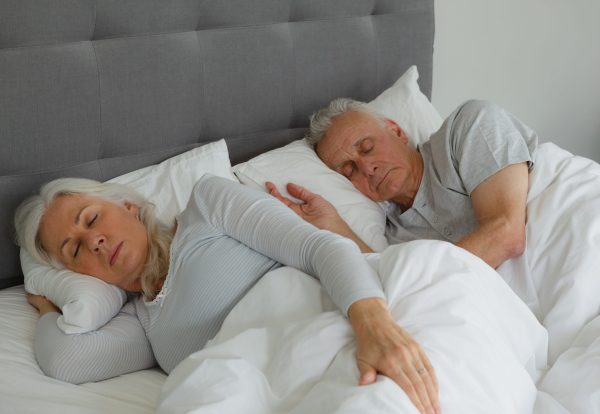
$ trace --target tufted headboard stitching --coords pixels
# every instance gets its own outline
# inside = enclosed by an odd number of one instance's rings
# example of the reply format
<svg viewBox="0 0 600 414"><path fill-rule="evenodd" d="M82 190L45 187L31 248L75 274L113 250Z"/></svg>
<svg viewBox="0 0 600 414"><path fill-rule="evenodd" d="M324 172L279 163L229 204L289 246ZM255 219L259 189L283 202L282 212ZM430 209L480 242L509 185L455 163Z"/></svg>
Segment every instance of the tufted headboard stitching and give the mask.
<svg viewBox="0 0 600 414"><path fill-rule="evenodd" d="M17 247L13 243L12 217L19 202L39 189L42 183L61 176L78 176L104 180L161 160L212 140L227 138L233 164L302 136L309 114L339 95L368 101L393 83L412 63L419 66L421 89L430 96L434 29L433 0L0 0L0 273L0 288L22 283Z"/></svg>

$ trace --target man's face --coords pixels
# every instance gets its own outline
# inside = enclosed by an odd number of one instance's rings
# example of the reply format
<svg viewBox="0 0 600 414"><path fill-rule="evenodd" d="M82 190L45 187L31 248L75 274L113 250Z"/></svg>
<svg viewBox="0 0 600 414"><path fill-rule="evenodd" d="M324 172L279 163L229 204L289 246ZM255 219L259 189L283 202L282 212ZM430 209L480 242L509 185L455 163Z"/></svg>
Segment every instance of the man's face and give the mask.
<svg viewBox="0 0 600 414"><path fill-rule="evenodd" d="M330 127L316 148L317 153L328 167L340 173L350 180L357 189L374 201L394 201L401 205L411 205L419 186L422 174L422 160L420 154L408 145L408 138L402 129L391 120L382 121L369 114L360 112L348 112L334 118Z"/></svg>

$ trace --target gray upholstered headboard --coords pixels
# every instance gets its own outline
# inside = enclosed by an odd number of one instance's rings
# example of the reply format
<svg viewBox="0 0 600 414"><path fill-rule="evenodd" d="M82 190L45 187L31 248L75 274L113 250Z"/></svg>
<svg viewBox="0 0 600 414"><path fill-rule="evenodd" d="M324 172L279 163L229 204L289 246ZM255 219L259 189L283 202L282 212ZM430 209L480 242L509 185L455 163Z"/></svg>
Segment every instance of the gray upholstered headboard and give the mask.
<svg viewBox="0 0 600 414"><path fill-rule="evenodd" d="M430 96L434 29L433 0L0 0L0 288L22 283L17 247L13 243L12 215L19 202L46 181L61 176L78 176L104 180L161 160L208 141L226 137L234 164L302 136L309 114L339 95L368 101L390 85L412 64L419 65L421 89Z"/></svg>

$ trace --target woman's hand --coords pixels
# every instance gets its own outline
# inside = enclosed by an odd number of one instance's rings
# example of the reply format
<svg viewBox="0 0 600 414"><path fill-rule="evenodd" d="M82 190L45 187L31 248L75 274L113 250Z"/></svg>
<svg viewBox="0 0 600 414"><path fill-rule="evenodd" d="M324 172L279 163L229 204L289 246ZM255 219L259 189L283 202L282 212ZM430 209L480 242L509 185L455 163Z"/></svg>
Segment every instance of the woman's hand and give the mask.
<svg viewBox="0 0 600 414"><path fill-rule="evenodd" d="M434 370L425 353L417 342L393 320L384 300L379 298L370 298L355 302L349 309L348 315L356 336L357 344L356 358L360 373L359 385L366 385L376 381L377 373L387 376L399 385L422 414L437 414L441 413L438 394L439 390L436 376Z"/></svg>
<svg viewBox="0 0 600 414"><path fill-rule="evenodd" d="M318 228L338 232L334 230L347 225L339 215L333 205L320 195L311 192L305 188L292 183L287 184L287 189L290 195L304 202L299 204L283 196L272 182L266 182L265 186L271 195L275 197L290 208L303 219Z"/></svg>
<svg viewBox="0 0 600 414"><path fill-rule="evenodd" d="M299 204L283 196L272 182L266 182L266 187L270 194L279 200L295 212L299 216L319 229L328 230L354 241L363 253L369 253L373 251L355 234L344 220L338 213L335 207L323 197L317 194L311 192L305 188L296 184L290 183L286 187L290 195L302 201L303 202Z"/></svg>
<svg viewBox="0 0 600 414"><path fill-rule="evenodd" d="M60 309L54 305L51 301L44 296L40 295L36 295L29 293L26 294L28 303L37 309L41 316L47 313L52 312L56 312L61 313Z"/></svg>

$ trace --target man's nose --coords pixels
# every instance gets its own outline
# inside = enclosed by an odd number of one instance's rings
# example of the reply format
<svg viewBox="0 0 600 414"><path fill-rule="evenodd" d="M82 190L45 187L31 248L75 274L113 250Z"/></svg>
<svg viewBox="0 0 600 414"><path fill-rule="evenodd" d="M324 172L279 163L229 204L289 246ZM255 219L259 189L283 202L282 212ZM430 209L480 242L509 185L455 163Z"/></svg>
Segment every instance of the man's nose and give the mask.
<svg viewBox="0 0 600 414"><path fill-rule="evenodd" d="M359 169L362 170L364 174L369 176L374 174L376 171L378 167L377 167L376 163L369 159L363 159L361 158L358 162Z"/></svg>

